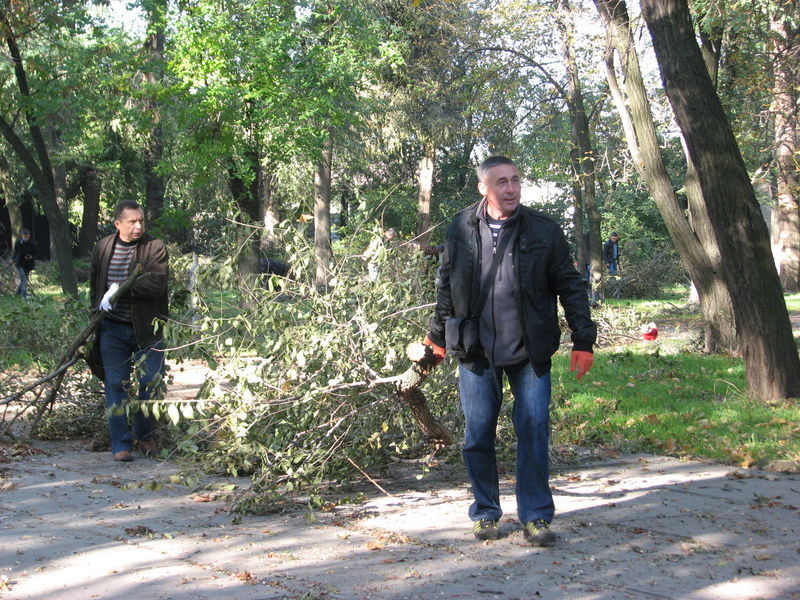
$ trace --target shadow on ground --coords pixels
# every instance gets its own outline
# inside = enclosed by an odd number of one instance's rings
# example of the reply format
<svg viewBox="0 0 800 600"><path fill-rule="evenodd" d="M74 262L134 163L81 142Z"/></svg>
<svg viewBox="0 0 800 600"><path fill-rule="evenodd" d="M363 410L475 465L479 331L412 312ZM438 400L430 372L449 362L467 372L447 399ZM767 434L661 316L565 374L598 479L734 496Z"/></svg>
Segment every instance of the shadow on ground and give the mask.
<svg viewBox="0 0 800 600"><path fill-rule="evenodd" d="M34 600L122 599L301 599L506 598L665 598L740 599L800 597L800 477L719 466L655 456L628 456L555 471L552 482L556 499L558 544L547 550L526 545L514 513L513 480L504 479L501 492L504 509L501 540L481 543L472 538L466 514L471 497L458 466L443 466L428 479L416 480L415 473L399 470L380 482L389 495L373 490L367 502L316 513L302 507L281 514L245 517L235 524L221 501L197 502L203 497L182 484L178 463L141 459L129 464L112 463L107 453L86 453L78 442L40 443L45 454L21 456L0 466L0 577L8 577L1 597ZM225 483L247 484L230 478Z"/></svg>

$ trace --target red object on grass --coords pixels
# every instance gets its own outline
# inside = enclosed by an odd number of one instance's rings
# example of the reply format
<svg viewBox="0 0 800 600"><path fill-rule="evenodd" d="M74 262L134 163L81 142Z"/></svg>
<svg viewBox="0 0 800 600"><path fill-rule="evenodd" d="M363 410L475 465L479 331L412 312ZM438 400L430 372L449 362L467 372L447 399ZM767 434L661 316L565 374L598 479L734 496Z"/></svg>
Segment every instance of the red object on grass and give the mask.
<svg viewBox="0 0 800 600"><path fill-rule="evenodd" d="M658 335L658 330L656 325L654 322L650 322L641 326L640 330L642 334L643 339L647 341L651 341L656 339Z"/></svg>

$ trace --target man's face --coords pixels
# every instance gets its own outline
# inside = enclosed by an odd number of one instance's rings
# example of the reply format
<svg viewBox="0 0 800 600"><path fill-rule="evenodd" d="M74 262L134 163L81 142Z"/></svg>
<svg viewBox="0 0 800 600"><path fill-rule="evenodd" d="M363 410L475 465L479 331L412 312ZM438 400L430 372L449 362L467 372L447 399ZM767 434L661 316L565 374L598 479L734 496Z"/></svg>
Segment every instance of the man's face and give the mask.
<svg viewBox="0 0 800 600"><path fill-rule="evenodd" d="M613 243L616 243L618 239L618 236L614 235L610 236L610 238Z"/></svg>
<svg viewBox="0 0 800 600"><path fill-rule="evenodd" d="M513 165L507 164L500 164L489 169L478 184L479 191L487 200L487 213L494 219L505 219L512 215L519 205L521 191L520 180L517 168Z"/></svg>
<svg viewBox="0 0 800 600"><path fill-rule="evenodd" d="M144 234L144 215L141 209L126 208L122 212L117 220L113 223L118 230L120 239L125 242L132 242L137 240Z"/></svg>

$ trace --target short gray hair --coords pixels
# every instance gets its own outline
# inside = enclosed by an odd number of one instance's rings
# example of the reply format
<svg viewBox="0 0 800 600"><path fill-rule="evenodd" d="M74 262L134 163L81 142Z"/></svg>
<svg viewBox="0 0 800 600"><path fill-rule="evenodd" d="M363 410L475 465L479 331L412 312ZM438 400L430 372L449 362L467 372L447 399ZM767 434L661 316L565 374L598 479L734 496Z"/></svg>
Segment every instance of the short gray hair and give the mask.
<svg viewBox="0 0 800 600"><path fill-rule="evenodd" d="M513 160L504 156L496 155L498 156L491 156L483 160L476 169L476 173L479 181L483 181L484 177L489 170L494 167L499 165L506 164L516 166Z"/></svg>

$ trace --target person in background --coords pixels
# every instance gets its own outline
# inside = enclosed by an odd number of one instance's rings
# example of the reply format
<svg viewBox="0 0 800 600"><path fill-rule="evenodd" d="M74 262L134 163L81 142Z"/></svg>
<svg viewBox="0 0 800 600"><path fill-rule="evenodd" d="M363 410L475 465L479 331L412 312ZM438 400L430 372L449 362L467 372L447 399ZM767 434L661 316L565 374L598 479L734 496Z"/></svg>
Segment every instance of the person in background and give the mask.
<svg viewBox="0 0 800 600"><path fill-rule="evenodd" d="M19 233L19 237L14 245L13 262L20 281L15 293L25 300L28 300L28 292L29 274L35 267L35 261L37 254L37 249L35 244L28 229L22 228Z"/></svg>
<svg viewBox="0 0 800 600"><path fill-rule="evenodd" d="M126 402L134 365L142 361L138 373L138 400L148 401L157 389L163 390L162 376L164 371L163 337L160 328L157 332L153 321L168 319L168 254L164 242L145 233L143 209L136 201L127 200L119 203L114 209L114 224L117 232L99 240L93 250L91 261L90 298L93 305L106 314L100 325L99 342L105 375L104 384L112 454L115 461L128 462L133 460L132 451L135 440L144 454L152 456L158 452L153 436L153 421L138 408L133 415L133 436L129 427ZM141 268L141 274L124 296L116 297L119 286L126 281L135 268Z"/></svg>
<svg viewBox="0 0 800 600"><path fill-rule="evenodd" d="M458 213L449 226L442 255L436 307L425 342L441 362L448 348L454 347L447 335L454 329L445 325L449 319L478 319L478 350L458 353L459 394L465 421L464 460L474 499L469 511L474 536L481 541L500 537L498 522L502 515L495 444L497 423L501 407L504 376L508 380L514 399L512 418L517 437L516 472L517 513L527 541L535 546L550 546L557 538L550 528L555 509L549 482L549 407L551 395L551 357L560 345L557 304L560 299L573 338L571 368L580 380L592 367L597 327L592 319L581 274L575 269L567 241L559 225L541 213L520 204L521 186L517 168L511 159L497 155L484 160L477 169L481 200ZM475 307L485 298L482 309Z"/></svg>
<svg viewBox="0 0 800 600"><path fill-rule="evenodd" d="M603 249L603 259L608 267L610 275L616 275L618 270L619 247L618 240L619 238L617 233L613 232L605 243Z"/></svg>

